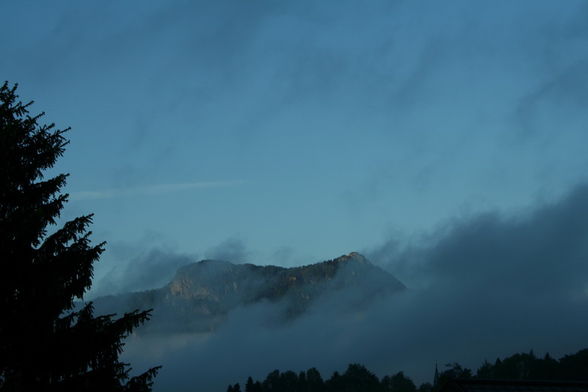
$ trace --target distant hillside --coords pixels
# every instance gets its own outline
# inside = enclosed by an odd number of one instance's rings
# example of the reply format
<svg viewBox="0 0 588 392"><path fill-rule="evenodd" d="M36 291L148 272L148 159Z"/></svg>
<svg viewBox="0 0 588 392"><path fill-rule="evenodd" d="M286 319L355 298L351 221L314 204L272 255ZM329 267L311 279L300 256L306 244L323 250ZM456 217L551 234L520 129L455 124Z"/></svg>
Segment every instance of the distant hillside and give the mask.
<svg viewBox="0 0 588 392"><path fill-rule="evenodd" d="M379 297L404 290L405 286L389 273L372 264L363 256L355 252L329 261L292 268L286 268L275 266L259 266L251 264L233 264L226 261L204 260L180 268L171 282L159 289L99 298L95 300L96 313L121 313L129 310L154 308L153 322L149 324L152 330L166 330L211 331L220 325L230 311L238 307L264 302L269 302L281 305L282 313L279 319L286 321L302 314L320 298L325 298L332 294L346 293L344 305L351 309L363 306Z"/></svg>

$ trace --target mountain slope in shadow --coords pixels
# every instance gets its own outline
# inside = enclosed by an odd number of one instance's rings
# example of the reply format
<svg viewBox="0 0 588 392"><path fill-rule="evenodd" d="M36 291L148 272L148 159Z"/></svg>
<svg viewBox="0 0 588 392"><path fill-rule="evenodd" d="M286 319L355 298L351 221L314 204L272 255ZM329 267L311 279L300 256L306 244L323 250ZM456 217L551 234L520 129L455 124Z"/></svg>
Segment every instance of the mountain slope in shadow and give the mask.
<svg viewBox="0 0 588 392"><path fill-rule="evenodd" d="M389 273L374 265L358 253L353 252L335 259L305 266L290 268L249 264L234 264L227 261L203 260L180 268L173 279L162 288L99 298L94 301L96 313L122 313L137 309L154 308L152 323L147 323L147 332L206 332L213 331L221 325L231 310L245 306L263 303L276 305L277 314L274 321L287 322L307 312L318 300L345 293L343 307L350 310L360 309L374 300L407 289L404 285Z"/></svg>

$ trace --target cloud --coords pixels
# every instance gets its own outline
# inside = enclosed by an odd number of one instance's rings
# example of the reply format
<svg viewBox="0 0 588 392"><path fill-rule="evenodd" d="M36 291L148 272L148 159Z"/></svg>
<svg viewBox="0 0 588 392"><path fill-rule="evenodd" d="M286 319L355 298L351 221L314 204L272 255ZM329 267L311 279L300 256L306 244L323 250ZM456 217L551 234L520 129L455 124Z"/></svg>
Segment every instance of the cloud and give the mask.
<svg viewBox="0 0 588 392"><path fill-rule="evenodd" d="M154 195L179 192L183 191L199 189L206 189L237 186L245 183L245 181L239 180L233 181L220 181L198 182L185 183L165 184L152 185L148 186L111 189L91 191L75 191L70 193L70 200L74 201L104 199L109 199L123 197L130 197Z"/></svg>
<svg viewBox="0 0 588 392"><path fill-rule="evenodd" d="M298 371L316 366L327 378L333 370L343 370L349 362L361 362L381 376L402 370L419 382L430 381L435 363L459 362L475 369L484 360L532 349L537 353L550 352L554 357L577 351L586 345L588 291L588 184L576 188L561 200L510 216L488 213L452 221L419 242L402 245L392 239L372 251L371 256L384 263L412 288L401 294L374 299L372 304L356 312L340 311L342 301L349 301L351 293L342 293L319 302L304 316L280 328L266 322L279 312L279 305L264 303L240 309L230 314L227 322L214 334L187 334L167 336L135 336L130 341L124 357L140 368L160 363L164 365L155 390L189 390L196 387L209 390L221 390L231 383L244 382L247 376L262 378L275 368Z"/></svg>
<svg viewBox="0 0 588 392"><path fill-rule="evenodd" d="M206 251L205 254L206 258L214 260L218 260L229 261L233 263L239 263L250 262L251 252L247 248L244 242L237 238L228 238L228 239Z"/></svg>
<svg viewBox="0 0 588 392"><path fill-rule="evenodd" d="M485 213L465 219L455 219L440 228L438 233L429 235L426 246L410 245L403 249L392 239L369 254L380 263L386 264L398 275L420 286L449 287L456 285L463 288L467 286L483 291L496 287L500 291L511 290L510 294L531 294L564 297L573 293L579 294L588 282L588 264L583 261L588 255L588 185L580 185L562 199L512 216L507 216L496 213Z"/></svg>
<svg viewBox="0 0 588 392"><path fill-rule="evenodd" d="M116 243L108 246L109 258L113 265L96 280L88 298L93 298L101 296L159 288L168 283L173 277L178 269L187 264L197 261L197 255L181 254L161 244L150 244L142 243L141 245L121 243Z"/></svg>

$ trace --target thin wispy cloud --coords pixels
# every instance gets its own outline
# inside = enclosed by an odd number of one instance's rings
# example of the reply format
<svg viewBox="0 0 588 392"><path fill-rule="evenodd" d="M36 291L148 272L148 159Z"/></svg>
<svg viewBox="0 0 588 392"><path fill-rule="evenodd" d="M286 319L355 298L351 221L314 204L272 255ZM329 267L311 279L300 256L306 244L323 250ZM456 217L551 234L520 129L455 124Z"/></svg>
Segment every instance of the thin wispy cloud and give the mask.
<svg viewBox="0 0 588 392"><path fill-rule="evenodd" d="M242 180L234 180L230 181L219 181L197 182L166 184L161 184L137 187L121 188L98 190L70 192L70 200L75 201L86 200L109 199L123 197L128 197L145 196L172 193L190 190L203 189L230 187L241 185L246 182Z"/></svg>

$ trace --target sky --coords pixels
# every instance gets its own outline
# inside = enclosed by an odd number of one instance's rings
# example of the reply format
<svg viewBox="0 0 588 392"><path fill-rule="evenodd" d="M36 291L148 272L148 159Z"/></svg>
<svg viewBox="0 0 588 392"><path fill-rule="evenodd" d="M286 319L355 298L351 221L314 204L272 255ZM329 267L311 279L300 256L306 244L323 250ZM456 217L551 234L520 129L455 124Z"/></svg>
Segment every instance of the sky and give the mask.
<svg viewBox="0 0 588 392"><path fill-rule="evenodd" d="M588 76L584 72L588 57L587 4L583 1L568 0L563 4L550 1L370 1L224 1L70 2L3 1L0 8L8 32L1 37L0 71L3 79L19 84L21 100L35 100L32 112L46 112L45 121L72 128L69 147L54 171L70 173L66 190L71 196L63 219L94 212L93 239L110 244L96 270L97 281L134 258L146 258L151 251L180 253L194 259L223 255L225 244L236 259L263 264L299 265L373 248L396 237L400 242L433 230L454 218L489 211L516 212L559 198L586 178Z"/></svg>
<svg viewBox="0 0 588 392"><path fill-rule="evenodd" d="M579 0L479 1L475 0L429 1L272 1L268 0L45 2L3 0L0 4L5 34L0 35L0 76L18 85L22 101L35 100L31 112L46 112L44 120L71 129L66 153L50 173L67 172L70 198L62 220L94 212L93 239L109 243L96 269L93 295L156 287L166 283L178 266L204 258L289 266L313 263L358 250L393 273L408 286L425 290L415 299L423 326L435 323L445 310L454 317L442 324L448 340L463 329L455 329L457 303L472 308L473 298L493 310L508 301L500 320L521 317L516 309L530 309L528 321L511 340L489 328L486 335L505 342L468 351L474 337L462 336L453 351L474 364L485 353L506 355L516 348L571 352L585 336L585 320L572 318L586 293L581 262L588 254L585 244L588 121L588 3ZM341 331L361 331L381 338L394 322L377 307L365 319L365 328L345 322ZM541 323L542 308L532 297L538 292L552 295L544 307L560 314L574 332L566 335L562 326ZM394 367L377 354L382 340L373 340L363 352L348 351L379 371ZM268 340L307 335L319 322L310 318L297 328L270 335ZM450 349L441 345L434 350L416 349L406 368L417 372L417 358ZM427 328L397 327L425 340ZM224 341L217 337L205 352L223 352ZM497 283L506 288L500 297L484 297ZM523 327L541 324L534 335L524 335ZM222 336L237 336L236 324L230 324ZM295 358L283 365L308 368ZM329 370L336 366L326 358L321 364ZM325 340L323 348L336 347L335 340ZM261 363L249 370L265 374ZM404 305L409 321L414 306Z"/></svg>

